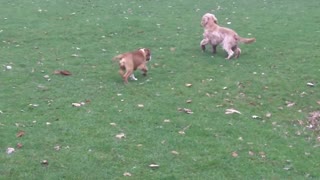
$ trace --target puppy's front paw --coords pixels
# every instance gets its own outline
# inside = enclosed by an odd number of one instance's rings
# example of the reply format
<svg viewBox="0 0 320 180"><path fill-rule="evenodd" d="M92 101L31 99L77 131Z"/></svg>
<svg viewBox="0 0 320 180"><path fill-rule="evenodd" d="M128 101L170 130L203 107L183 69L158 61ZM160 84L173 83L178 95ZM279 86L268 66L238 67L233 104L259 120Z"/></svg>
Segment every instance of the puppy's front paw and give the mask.
<svg viewBox="0 0 320 180"><path fill-rule="evenodd" d="M138 80L134 75L133 73L131 76L130 74L130 79L133 80L137 81Z"/></svg>

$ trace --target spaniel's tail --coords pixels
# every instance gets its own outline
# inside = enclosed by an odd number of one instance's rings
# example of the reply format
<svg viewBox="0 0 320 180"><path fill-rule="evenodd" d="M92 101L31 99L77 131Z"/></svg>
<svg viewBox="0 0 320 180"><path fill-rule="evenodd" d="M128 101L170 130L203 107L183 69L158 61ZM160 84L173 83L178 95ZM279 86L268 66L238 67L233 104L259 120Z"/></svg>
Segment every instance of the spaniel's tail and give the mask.
<svg viewBox="0 0 320 180"><path fill-rule="evenodd" d="M239 36L235 38L240 42L247 44L252 43L256 41L256 38L243 38Z"/></svg>

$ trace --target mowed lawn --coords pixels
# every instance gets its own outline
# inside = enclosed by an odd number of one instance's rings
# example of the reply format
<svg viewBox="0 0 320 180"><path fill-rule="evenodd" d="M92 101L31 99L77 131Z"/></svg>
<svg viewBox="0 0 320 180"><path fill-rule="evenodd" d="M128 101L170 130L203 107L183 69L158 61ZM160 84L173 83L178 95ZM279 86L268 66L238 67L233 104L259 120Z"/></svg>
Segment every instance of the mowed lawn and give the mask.
<svg viewBox="0 0 320 180"><path fill-rule="evenodd" d="M0 179L289 179L319 179L320 136L319 132L320 110L319 78L320 68L319 60L320 4L317 0L302 1L294 0L273 1L269 0L207 1L179 0L175 1L161 0L148 1L144 0L92 0L46 1L0 0ZM220 25L234 29L241 37L254 37L258 40L252 44L240 44L242 53L239 59L225 60L225 53L219 46L217 54L212 55L209 45L206 52L202 52L199 46L203 31L200 22L202 15L208 12L215 14ZM147 77L143 77L140 72L134 72L138 80L125 85L118 73L118 65L110 59L117 54L137 49L142 47L151 48L152 60L148 63L149 73ZM72 74L68 76L54 73L60 70L67 70Z"/></svg>

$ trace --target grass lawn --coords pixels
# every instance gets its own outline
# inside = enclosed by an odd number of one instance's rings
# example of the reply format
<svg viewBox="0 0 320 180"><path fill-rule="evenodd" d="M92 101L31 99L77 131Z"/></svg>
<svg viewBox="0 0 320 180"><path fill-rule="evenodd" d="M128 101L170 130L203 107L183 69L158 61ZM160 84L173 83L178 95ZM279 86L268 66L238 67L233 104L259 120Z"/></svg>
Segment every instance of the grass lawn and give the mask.
<svg viewBox="0 0 320 180"><path fill-rule="evenodd" d="M273 1L269 0L209 1L177 0L153 0L93 0L45 1L1 0L0 15L0 179L197 179L319 179L320 136L318 127L319 117L310 124L309 113L320 110L319 78L320 68L319 60L320 6L318 0L301 1L295 0ZM238 60L225 60L225 54L220 47L214 56L208 51L202 53L199 44L202 38L201 16L208 12L214 13L222 26L230 27L244 37L255 37L258 41L249 45L241 44L242 54ZM138 72L134 73L139 80L124 85L118 73L118 65L111 61L112 57L122 52L134 50L140 47L151 48L153 60L148 64L150 72L146 78ZM69 70L73 75L67 76L54 74L54 70ZM234 109L241 113L226 114L226 109ZM71 103L82 103L81 107L74 107ZM10 154L6 152L10 147L16 150ZM194 113L190 114L183 112L184 108Z"/></svg>

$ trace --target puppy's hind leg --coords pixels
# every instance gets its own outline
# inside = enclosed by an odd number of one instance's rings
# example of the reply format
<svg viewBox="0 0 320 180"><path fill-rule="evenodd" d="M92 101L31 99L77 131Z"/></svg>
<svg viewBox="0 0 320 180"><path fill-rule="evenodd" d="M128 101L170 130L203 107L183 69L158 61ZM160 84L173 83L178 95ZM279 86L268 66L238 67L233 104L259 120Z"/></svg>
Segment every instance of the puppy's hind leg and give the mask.
<svg viewBox="0 0 320 180"><path fill-rule="evenodd" d="M128 79L130 75L131 76L133 72L133 70L127 70L125 74L122 76L124 81L124 83L128 84L126 83L128 83Z"/></svg>
<svg viewBox="0 0 320 180"><path fill-rule="evenodd" d="M125 73L125 68L124 67L120 67L119 71L118 71L121 77L123 77Z"/></svg>

